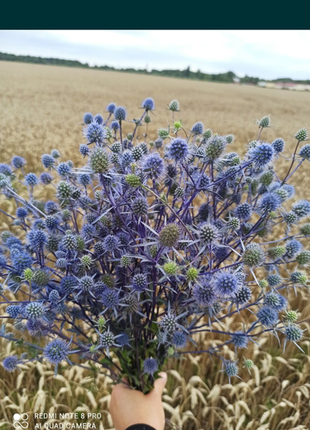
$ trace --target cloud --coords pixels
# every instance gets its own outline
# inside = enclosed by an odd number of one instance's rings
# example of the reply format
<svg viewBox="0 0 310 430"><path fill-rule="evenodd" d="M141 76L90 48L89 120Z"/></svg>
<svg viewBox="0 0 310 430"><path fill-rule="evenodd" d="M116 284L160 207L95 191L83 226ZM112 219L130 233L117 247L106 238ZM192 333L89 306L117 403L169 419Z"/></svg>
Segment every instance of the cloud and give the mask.
<svg viewBox="0 0 310 430"><path fill-rule="evenodd" d="M1 30L0 35L1 51L19 54L61 58L78 60L95 65L101 65L105 64L117 67L153 68L162 69L166 68L175 69L182 69L190 66L192 70L201 70L207 73L217 73L231 70L241 76L245 75L258 76L265 79L272 79L280 77L291 77L297 79L310 79L309 65L310 57L308 47L310 43L310 30L146 30L22 30L12 31Z"/></svg>

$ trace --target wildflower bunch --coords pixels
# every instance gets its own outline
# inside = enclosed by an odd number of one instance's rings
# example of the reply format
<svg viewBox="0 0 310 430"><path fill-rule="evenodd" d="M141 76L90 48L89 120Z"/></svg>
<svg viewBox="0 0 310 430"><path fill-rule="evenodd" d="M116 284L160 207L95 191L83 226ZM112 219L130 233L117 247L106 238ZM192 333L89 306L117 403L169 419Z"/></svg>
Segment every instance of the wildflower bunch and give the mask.
<svg viewBox="0 0 310 430"><path fill-rule="evenodd" d="M200 121L189 127L175 119L180 107L176 99L169 104L173 125L159 129L152 142L147 140L147 128L155 108L154 99L146 98L142 103L142 118L129 122L126 108L109 103L106 115L84 114L84 142L80 146L81 162L76 167L71 160L63 160L58 150L42 155L42 174L27 172L27 161L16 155L9 164L0 164L0 187L2 195L16 203L15 213L7 215L12 222L10 231L2 231L0 253L1 296L6 307L3 317L13 324L14 331L10 334L3 325L0 336L17 343L19 356L7 357L2 364L11 373L22 361L46 359L57 368L63 362L88 361L109 370L115 380L127 377L130 386L149 392L167 358L189 352L202 353L194 346L190 352L189 343L195 344L195 333L210 332L219 320L224 328L216 334L236 353L236 361L228 360L221 348L210 345L204 352L219 358L229 379L238 375L239 350L244 355L249 343L271 332L284 342L298 343L304 334L298 323L298 312L290 307L290 291L308 284L303 268L310 263L310 252L304 248L303 238L309 236L310 201L293 201L294 187L287 183L299 166L310 159L309 144L298 150L300 143L307 139L307 129L301 129L295 135L297 143L285 177L281 179L275 168L285 146L280 138L271 143L260 140L261 132L270 125L270 117L259 120L259 136L240 154L229 150L235 136L215 134ZM234 332L224 325L227 317L237 313L241 316ZM44 200L44 187L55 192L52 200ZM284 233L281 237L272 237L275 225ZM244 358L248 370L254 364L249 356ZM124 130L130 123L133 129L125 136ZM20 300L10 300L13 291ZM257 275L263 271L266 278Z"/></svg>

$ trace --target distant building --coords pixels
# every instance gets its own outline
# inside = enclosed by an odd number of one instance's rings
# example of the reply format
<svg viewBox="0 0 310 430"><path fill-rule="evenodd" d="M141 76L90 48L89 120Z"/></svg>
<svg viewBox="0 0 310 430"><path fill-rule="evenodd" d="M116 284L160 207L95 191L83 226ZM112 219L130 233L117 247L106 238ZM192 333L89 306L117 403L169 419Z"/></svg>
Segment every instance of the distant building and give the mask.
<svg viewBox="0 0 310 430"><path fill-rule="evenodd" d="M305 91L310 91L310 85L308 84L300 84L293 82L284 82L286 81L280 82L271 82L259 81L257 85L260 87L265 88L282 89L286 90Z"/></svg>

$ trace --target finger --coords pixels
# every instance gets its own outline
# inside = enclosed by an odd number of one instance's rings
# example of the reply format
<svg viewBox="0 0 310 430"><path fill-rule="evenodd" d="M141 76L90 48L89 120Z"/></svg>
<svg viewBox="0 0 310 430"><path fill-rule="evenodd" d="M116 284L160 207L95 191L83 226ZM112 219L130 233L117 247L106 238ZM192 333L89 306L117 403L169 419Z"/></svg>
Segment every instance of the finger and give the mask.
<svg viewBox="0 0 310 430"><path fill-rule="evenodd" d="M160 378L157 379L154 384L154 389L155 393L161 396L165 387L167 380L167 374L164 372L160 372L162 373L159 373Z"/></svg>

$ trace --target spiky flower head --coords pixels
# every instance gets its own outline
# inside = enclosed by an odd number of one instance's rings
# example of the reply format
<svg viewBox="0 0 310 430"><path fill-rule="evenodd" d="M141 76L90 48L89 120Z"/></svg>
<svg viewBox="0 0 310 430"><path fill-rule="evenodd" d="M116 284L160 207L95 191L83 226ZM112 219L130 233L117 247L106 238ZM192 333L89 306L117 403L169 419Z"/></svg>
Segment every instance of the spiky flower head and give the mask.
<svg viewBox="0 0 310 430"><path fill-rule="evenodd" d="M168 109L172 111L172 112L176 112L179 111L180 107L178 100L172 100L169 104Z"/></svg>
<svg viewBox="0 0 310 430"><path fill-rule="evenodd" d="M310 262L310 251L306 250L307 251L303 251L296 256L296 261L301 265L308 265Z"/></svg>
<svg viewBox="0 0 310 430"><path fill-rule="evenodd" d="M51 152L51 156L55 159L61 158L60 157L60 153L57 149L53 149Z"/></svg>
<svg viewBox="0 0 310 430"><path fill-rule="evenodd" d="M270 116L264 116L262 119L257 121L257 122L259 126L260 127L265 128L270 127Z"/></svg>
<svg viewBox="0 0 310 430"><path fill-rule="evenodd" d="M257 317L261 324L265 326L272 326L276 324L278 320L278 313L276 309L267 306L263 306L257 313Z"/></svg>
<svg viewBox="0 0 310 430"><path fill-rule="evenodd" d="M147 111L151 111L155 109L155 103L153 99L154 98L146 98L142 103L142 107Z"/></svg>
<svg viewBox="0 0 310 430"><path fill-rule="evenodd" d="M272 259L277 259L282 257L286 254L286 250L285 246L278 246L268 249L268 256Z"/></svg>
<svg viewBox="0 0 310 430"><path fill-rule="evenodd" d="M218 228L214 225L209 223L205 223L200 226L199 233L200 239L202 243L206 245L210 245L217 241L219 234Z"/></svg>
<svg viewBox="0 0 310 430"><path fill-rule="evenodd" d="M156 359L152 358L148 358L144 360L143 365L144 372L147 374L153 375L158 369L158 363Z"/></svg>
<svg viewBox="0 0 310 430"><path fill-rule="evenodd" d="M303 159L310 160L310 144L307 144L303 146L300 151L299 154Z"/></svg>
<svg viewBox="0 0 310 430"><path fill-rule="evenodd" d="M109 352L109 348L110 348L116 345L115 340L116 342L116 337L109 329L101 334L99 338L100 346L105 349Z"/></svg>
<svg viewBox="0 0 310 430"><path fill-rule="evenodd" d="M176 330L177 326L177 322L176 317L173 313L169 312L167 314L163 316L160 322L160 325L163 331L169 334L173 334Z"/></svg>
<svg viewBox="0 0 310 430"><path fill-rule="evenodd" d="M83 120L84 124L88 125L89 124L93 121L93 115L91 113L87 112L86 112L83 117Z"/></svg>
<svg viewBox="0 0 310 430"><path fill-rule="evenodd" d="M262 184L267 187L268 186L273 182L273 180L274 172L272 170L268 170L268 171L262 174L259 179Z"/></svg>
<svg viewBox="0 0 310 430"><path fill-rule="evenodd" d="M97 123L101 125L103 124L104 120L101 114L96 114L95 118L94 116L94 121Z"/></svg>
<svg viewBox="0 0 310 430"><path fill-rule="evenodd" d="M143 197L138 197L133 201L132 206L132 212L136 215L140 217L144 217L147 215L148 211L148 205L147 200Z"/></svg>
<svg viewBox="0 0 310 430"><path fill-rule="evenodd" d="M281 284L282 280L281 276L278 274L271 274L267 277L267 281L270 287L274 287L280 284Z"/></svg>
<svg viewBox="0 0 310 430"><path fill-rule="evenodd" d="M62 245L64 249L69 251L74 250L77 248L77 243L76 238L74 235L70 234L66 234L63 238L62 241Z"/></svg>
<svg viewBox="0 0 310 430"><path fill-rule="evenodd" d="M279 138L275 139L272 143L273 148L276 153L279 153L283 151L285 143L283 139Z"/></svg>
<svg viewBox="0 0 310 430"><path fill-rule="evenodd" d="M94 143L100 145L104 142L104 140L106 137L106 132L102 125L95 121L92 121L84 130L84 135L88 142L88 144L92 144Z"/></svg>
<svg viewBox="0 0 310 430"><path fill-rule="evenodd" d="M71 169L71 168L68 163L64 162L61 163L60 162L57 168L58 174L63 177L65 177L70 173Z"/></svg>
<svg viewBox="0 0 310 430"><path fill-rule="evenodd" d="M55 365L59 364L62 361L67 359L69 352L69 347L68 343L61 339L54 339L54 340L47 344L44 349L44 355L47 360L51 363Z"/></svg>
<svg viewBox="0 0 310 430"><path fill-rule="evenodd" d="M283 215L283 219L288 225L292 225L292 224L296 223L296 222L298 219L297 215L294 212L290 211L292 212L288 212Z"/></svg>
<svg viewBox="0 0 310 430"><path fill-rule="evenodd" d="M76 285L77 287L78 282L75 277L74 277L70 275L68 276L64 276L61 280L60 286L62 291L66 294L68 294L72 292L74 289Z"/></svg>
<svg viewBox="0 0 310 430"><path fill-rule="evenodd" d="M72 192L72 188L70 184L69 183L64 181L60 181L57 186L57 190L58 198L61 199L66 199L70 198Z"/></svg>
<svg viewBox="0 0 310 430"><path fill-rule="evenodd" d="M163 265L163 269L165 273L169 276L176 276L178 272L179 268L179 266L173 261L169 261L171 262L168 262Z"/></svg>
<svg viewBox="0 0 310 430"><path fill-rule="evenodd" d="M202 122L198 122L196 123L192 126L192 130L191 130L194 135L198 135L203 134L204 128L204 126Z"/></svg>
<svg viewBox="0 0 310 430"><path fill-rule="evenodd" d="M190 267L187 271L187 274L186 274L188 282L193 282L197 280L199 273L198 269L194 267Z"/></svg>
<svg viewBox="0 0 310 430"><path fill-rule="evenodd" d="M49 154L43 154L41 158L42 163L45 168L49 168L53 167L55 163L55 159Z"/></svg>
<svg viewBox="0 0 310 430"><path fill-rule="evenodd" d="M32 279L34 283L40 287L44 287L48 284L49 280L49 275L47 271L43 270L36 270L33 274L33 275Z"/></svg>
<svg viewBox="0 0 310 430"><path fill-rule="evenodd" d="M6 311L9 315L10 317L15 319L20 315L21 311L21 306L17 305L10 305L6 307Z"/></svg>
<svg viewBox="0 0 310 430"><path fill-rule="evenodd" d="M234 295L233 300L237 305L243 305L249 302L252 293L251 292L250 288L245 285L242 285L236 292Z"/></svg>
<svg viewBox="0 0 310 430"><path fill-rule="evenodd" d="M135 291L140 291L140 292L145 290L148 286L148 280L147 275L146 275L143 273L139 273L135 275L132 280L132 285Z"/></svg>
<svg viewBox="0 0 310 430"><path fill-rule="evenodd" d="M269 214L277 209L281 204L281 198L275 192L271 192L269 193L265 193L262 197L259 202L259 207L262 213L266 215L267 214Z"/></svg>
<svg viewBox="0 0 310 430"><path fill-rule="evenodd" d="M264 263L265 256L264 252L262 248L259 244L255 243L250 243L250 244L246 246L245 250L242 257L243 261L244 264L250 267L255 267L259 266Z"/></svg>
<svg viewBox="0 0 310 430"><path fill-rule="evenodd" d="M297 202L295 202L292 206L292 211L297 215L299 219L301 219L309 215L310 215L310 202L306 200L301 200Z"/></svg>
<svg viewBox="0 0 310 430"><path fill-rule="evenodd" d="M106 150L100 147L96 147L92 152L90 155L89 162L91 170L95 173L104 173L108 171L109 165L109 158L107 153Z"/></svg>
<svg viewBox="0 0 310 430"><path fill-rule="evenodd" d="M43 317L46 311L45 307L44 306L41 302L30 302L26 307L25 309L26 315L29 319L35 320L39 319Z"/></svg>
<svg viewBox="0 0 310 430"><path fill-rule="evenodd" d="M42 230L36 229L35 230L31 230L28 235L28 240L31 247L36 248L41 250L47 242L47 235Z"/></svg>
<svg viewBox="0 0 310 430"><path fill-rule="evenodd" d="M24 269L23 273L23 277L27 282L31 282L31 281L33 277L33 271L29 268L25 268L27 269Z"/></svg>
<svg viewBox="0 0 310 430"><path fill-rule="evenodd" d="M163 160L159 154L157 153L152 153L147 156L144 160L142 166L143 171L152 179L157 179L163 174L164 170L164 164Z"/></svg>
<svg viewBox="0 0 310 430"><path fill-rule="evenodd" d="M60 297L59 293L58 291L54 289L55 290L51 290L49 294L49 301L52 303L57 303L59 301Z"/></svg>
<svg viewBox="0 0 310 430"><path fill-rule="evenodd" d="M216 292L219 296L232 297L236 294L239 288L240 284L238 279L234 274L227 271L223 271L218 273L214 281L214 288Z"/></svg>
<svg viewBox="0 0 310 430"><path fill-rule="evenodd" d="M109 309L113 309L117 307L119 303L119 295L117 291L113 289L108 288L102 292L102 302L105 307Z"/></svg>
<svg viewBox="0 0 310 430"><path fill-rule="evenodd" d="M12 159L12 164L15 169L23 168L26 164L26 160L23 157L19 156L14 156Z"/></svg>
<svg viewBox="0 0 310 430"><path fill-rule="evenodd" d="M243 203L242 203L238 206L236 208L235 212L236 216L240 219L248 220L251 217L252 213L252 209L249 203L245 202Z"/></svg>
<svg viewBox="0 0 310 430"><path fill-rule="evenodd" d="M89 292L92 288L94 284L93 278L89 276L85 275L87 276L83 276L79 281L78 287L80 290L81 291L85 293Z"/></svg>
<svg viewBox="0 0 310 430"><path fill-rule="evenodd" d="M53 177L48 173L45 172L41 173L40 177L40 181L45 185L46 185L50 184L53 180Z"/></svg>
<svg viewBox="0 0 310 430"><path fill-rule="evenodd" d="M245 333L241 331L236 331L231 337L232 342L235 347L239 349L243 349L248 347L247 346L249 341L249 339Z"/></svg>
<svg viewBox="0 0 310 430"><path fill-rule="evenodd" d="M298 130L294 136L299 142L302 141L304 141L308 139L308 130L305 128L301 128L303 129Z"/></svg>
<svg viewBox="0 0 310 430"><path fill-rule="evenodd" d="M115 110L116 106L116 104L112 102L113 103L109 103L106 109L108 113L109 112L111 114L113 114Z"/></svg>
<svg viewBox="0 0 310 430"><path fill-rule="evenodd" d="M227 360L225 360L224 365L224 370L229 379L229 384L232 377L234 377L238 376L238 367L236 363L236 362L231 361Z"/></svg>
<svg viewBox="0 0 310 430"><path fill-rule="evenodd" d="M17 367L18 361L18 357L15 355L13 355L5 358L2 363L5 370L9 372L14 372Z"/></svg>
<svg viewBox="0 0 310 430"><path fill-rule="evenodd" d="M115 108L114 112L114 116L117 121L122 122L120 121L125 121L127 116L127 112L125 108L121 106L119 106Z"/></svg>
<svg viewBox="0 0 310 430"><path fill-rule="evenodd" d="M178 242L180 235L180 230L178 225L174 224L167 224L167 225L163 227L159 235L159 243L163 246L168 247L170 248L175 246Z"/></svg>
<svg viewBox="0 0 310 430"><path fill-rule="evenodd" d="M106 252L113 252L119 249L120 245L120 241L118 237L114 235L109 235L105 237L103 244L104 248Z"/></svg>
<svg viewBox="0 0 310 430"><path fill-rule="evenodd" d="M308 281L308 280L307 276L303 273L299 271L294 271L290 276L290 280L294 283L302 285L306 285Z"/></svg>
<svg viewBox="0 0 310 430"><path fill-rule="evenodd" d="M302 249L303 246L301 242L295 239L291 239L293 240L289 240L286 244L286 255L288 258L292 258L298 254Z"/></svg>
<svg viewBox="0 0 310 430"><path fill-rule="evenodd" d="M173 140L172 141L168 148L168 156L178 162L184 160L188 155L189 151L188 144L186 140L181 138L177 138Z"/></svg>
<svg viewBox="0 0 310 430"><path fill-rule="evenodd" d="M298 325L294 324L290 324L285 327L285 333L287 340L293 341L295 342L301 340L303 336L303 331Z"/></svg>
<svg viewBox="0 0 310 430"><path fill-rule="evenodd" d="M205 156L207 160L209 160L213 161L219 158L222 154L227 144L227 142L226 137L217 135L214 135L208 139L205 149Z"/></svg>
<svg viewBox="0 0 310 430"><path fill-rule="evenodd" d="M271 162L274 156L274 151L273 146L268 143L263 143L259 145L258 145L254 148L251 149L249 153L250 157L255 163L257 166L261 167L266 165L270 162Z"/></svg>
<svg viewBox="0 0 310 430"><path fill-rule="evenodd" d="M290 324L293 324L297 322L298 318L298 312L293 310L289 310L287 311L286 311L283 317L284 321L285 321Z"/></svg>
<svg viewBox="0 0 310 430"><path fill-rule="evenodd" d="M140 160L143 156L143 151L140 145L139 146L135 146L132 150L131 155L132 153L132 158L136 161Z"/></svg>
<svg viewBox="0 0 310 430"><path fill-rule="evenodd" d="M300 227L300 233L306 236L309 236L310 234L310 223L307 223Z"/></svg>
<svg viewBox="0 0 310 430"><path fill-rule="evenodd" d="M196 302L200 307L204 307L214 303L216 301L217 297L215 290L212 285L208 282L207 281L203 281L197 284L196 284L193 290L193 297Z"/></svg>
<svg viewBox="0 0 310 430"><path fill-rule="evenodd" d="M287 304L287 300L281 295L277 293L271 292L270 292L265 295L264 302L263 302L265 306L272 308L278 311L280 311L285 308Z"/></svg>
<svg viewBox="0 0 310 430"><path fill-rule="evenodd" d="M37 177L35 173L28 173L25 178L25 181L28 186L33 187L39 183L38 177Z"/></svg>

